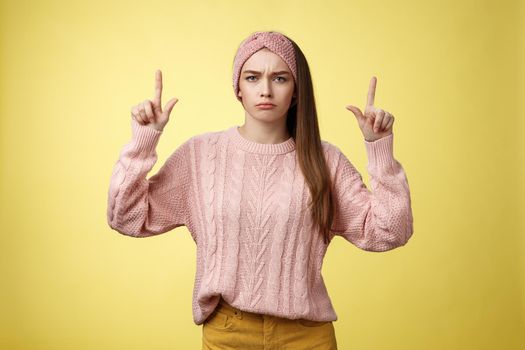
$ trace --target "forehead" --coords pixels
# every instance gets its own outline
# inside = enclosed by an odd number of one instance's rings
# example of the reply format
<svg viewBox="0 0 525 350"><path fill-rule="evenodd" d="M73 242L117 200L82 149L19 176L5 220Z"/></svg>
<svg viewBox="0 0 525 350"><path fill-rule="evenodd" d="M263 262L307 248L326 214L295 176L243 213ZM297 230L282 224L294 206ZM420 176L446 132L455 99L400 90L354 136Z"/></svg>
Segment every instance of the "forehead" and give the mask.
<svg viewBox="0 0 525 350"><path fill-rule="evenodd" d="M283 70L290 71L285 61L281 57L265 47L254 53L243 65L243 70L250 69L261 70L267 67L272 68L275 70Z"/></svg>

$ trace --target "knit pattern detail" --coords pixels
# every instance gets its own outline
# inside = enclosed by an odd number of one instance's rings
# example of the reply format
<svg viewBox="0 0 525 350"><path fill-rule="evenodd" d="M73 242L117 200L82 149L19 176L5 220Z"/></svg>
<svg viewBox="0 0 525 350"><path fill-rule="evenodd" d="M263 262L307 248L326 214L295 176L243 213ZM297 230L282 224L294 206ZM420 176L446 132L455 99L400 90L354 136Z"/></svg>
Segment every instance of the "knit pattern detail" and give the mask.
<svg viewBox="0 0 525 350"><path fill-rule="evenodd" d="M312 237L315 233L312 223L311 212L306 207L311 198L308 187L303 185L302 208L302 223L298 233L297 245L295 250L296 254L293 277L294 287L294 297L293 299L295 312L304 317L305 317L309 308L308 291L308 282L307 267L309 263L310 256L307 254L309 253L312 241Z"/></svg>
<svg viewBox="0 0 525 350"><path fill-rule="evenodd" d="M276 219L275 230L277 234L272 243L270 255L270 262L268 276L266 298L265 302L268 309L276 300L280 302L282 268L285 245L285 240L288 234L288 223L291 204L293 181L289 181L294 175L296 164L295 153L286 153L284 157L282 165L282 173L280 174L279 187L277 191L275 210ZM279 309L281 305L275 306Z"/></svg>
<svg viewBox="0 0 525 350"><path fill-rule="evenodd" d="M213 312L221 297L233 306L246 311L293 319L302 318L317 321L336 321L337 317L321 274L323 260L329 244L325 244L319 228L314 225L307 203L311 200L310 191L296 159L295 141L290 139L278 144L260 144L241 137L236 126L224 130L196 135L181 144L169 157L157 173L150 177L146 177L157 160L156 148L162 132L132 121L132 139L123 147L111 174L108 196L107 220L110 227L124 235L134 237L147 237L161 234L183 225L189 230L196 244L196 274L193 290L192 305L194 322L199 326ZM402 165L393 157L393 134L372 142L364 142L369 162L367 168L370 177L371 191L366 187L360 174L339 148L323 140L322 146L331 179L336 207L330 240L339 235L360 249L376 252L391 250L405 245L414 232L408 181Z"/></svg>
<svg viewBox="0 0 525 350"><path fill-rule="evenodd" d="M227 178L226 174L228 170L227 167L227 159L229 155L227 147L220 147L219 143L224 141L218 140L223 136L216 132L217 141L216 143L220 157L218 164L220 165L217 169L217 175L218 179L217 186L216 202L217 208L217 224L220 228L217 232L217 251L219 252L217 262L217 268L219 272L214 274L214 284L216 289L219 288L221 281L221 277L224 273L225 269L223 265L225 253L225 229L224 231L225 224L224 220L225 216L225 211L229 210L229 208L225 203L224 194L225 196L225 189L227 185Z"/></svg>
<svg viewBox="0 0 525 350"><path fill-rule="evenodd" d="M206 275L205 284L207 289L211 288L211 282L214 275L213 271L216 269L217 243L217 228L216 205L215 197L216 193L215 187L217 150L216 144L217 146L218 135L214 135L207 140L208 144L207 148L208 150L206 157L202 157L201 169L205 169L206 176L203 177L205 185L204 198L205 196L205 211L207 246L206 253L205 266L207 270Z"/></svg>
<svg viewBox="0 0 525 350"><path fill-rule="evenodd" d="M275 209L275 204L273 200L275 193L275 186L276 182L274 179L277 169L275 163L277 155L260 155L256 154L254 157L256 164L251 166L251 171L249 175L249 184L250 189L247 201L249 210L246 217L248 222L247 235L248 240L243 243L246 245L246 251L249 255L249 289L250 291L249 304L252 309L259 309L259 303L263 295L262 292L266 266L267 262L266 258L267 254L266 250L269 248L269 233L271 229L269 224L269 220Z"/></svg>
<svg viewBox="0 0 525 350"><path fill-rule="evenodd" d="M238 267L240 248L239 235L240 237L240 227L239 223L241 212L241 196L244 185L244 174L245 152L237 149L233 150L232 166L228 177L230 180L227 193L229 193L231 200L227 203L228 209L226 213L227 217L226 246L227 244L225 263L226 268L224 271L224 280L230 284L223 284L221 291L228 300L233 300L236 294L242 294L242 289L240 291L235 288L237 284L237 280L243 281L243 276L238 273ZM243 297L243 303L247 302Z"/></svg>

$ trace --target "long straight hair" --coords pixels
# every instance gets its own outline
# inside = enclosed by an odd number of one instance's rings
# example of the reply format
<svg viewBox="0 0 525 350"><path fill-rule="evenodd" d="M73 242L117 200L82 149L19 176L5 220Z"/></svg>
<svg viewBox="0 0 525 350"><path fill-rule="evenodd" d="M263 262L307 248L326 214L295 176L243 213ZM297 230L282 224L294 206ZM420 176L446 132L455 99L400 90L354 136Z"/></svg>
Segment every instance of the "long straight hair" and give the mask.
<svg viewBox="0 0 525 350"><path fill-rule="evenodd" d="M306 58L297 44L286 36L290 40L294 48L295 53L297 73L296 90L296 100L291 105L288 111L286 124L289 134L294 138L296 146L296 155L301 169L311 193L311 200L308 205L314 224L318 226L326 244L330 241L330 232L334 216L334 210L335 206L330 175L322 147L311 75Z"/></svg>

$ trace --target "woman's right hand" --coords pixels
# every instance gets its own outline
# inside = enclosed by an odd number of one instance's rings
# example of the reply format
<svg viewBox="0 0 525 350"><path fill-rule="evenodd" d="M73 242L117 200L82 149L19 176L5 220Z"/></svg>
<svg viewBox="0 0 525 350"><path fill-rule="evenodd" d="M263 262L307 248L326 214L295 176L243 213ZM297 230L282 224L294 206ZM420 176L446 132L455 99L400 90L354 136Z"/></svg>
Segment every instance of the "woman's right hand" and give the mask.
<svg viewBox="0 0 525 350"><path fill-rule="evenodd" d="M155 129L155 130L162 131L169 120L169 116L174 106L178 101L178 99L174 98L168 101L163 112L161 106L162 82L162 74L160 70L156 70L155 96L153 101L147 99L140 103L132 107L131 111L132 119L135 119L140 125L146 125Z"/></svg>

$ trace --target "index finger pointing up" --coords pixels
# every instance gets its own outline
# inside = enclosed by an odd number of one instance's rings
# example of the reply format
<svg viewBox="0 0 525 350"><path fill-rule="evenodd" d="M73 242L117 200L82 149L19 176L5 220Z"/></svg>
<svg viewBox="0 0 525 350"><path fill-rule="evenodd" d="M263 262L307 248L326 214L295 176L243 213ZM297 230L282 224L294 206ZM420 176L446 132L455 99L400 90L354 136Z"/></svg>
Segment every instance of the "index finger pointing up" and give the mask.
<svg viewBox="0 0 525 350"><path fill-rule="evenodd" d="M375 95L377 79L374 75L371 79L369 86L368 97L367 102L367 106L373 106L374 104Z"/></svg>
<svg viewBox="0 0 525 350"><path fill-rule="evenodd" d="M159 107L161 106L162 83L162 74L160 70L158 68L156 71L156 76L155 81L156 79L155 86L155 91L154 104Z"/></svg>

